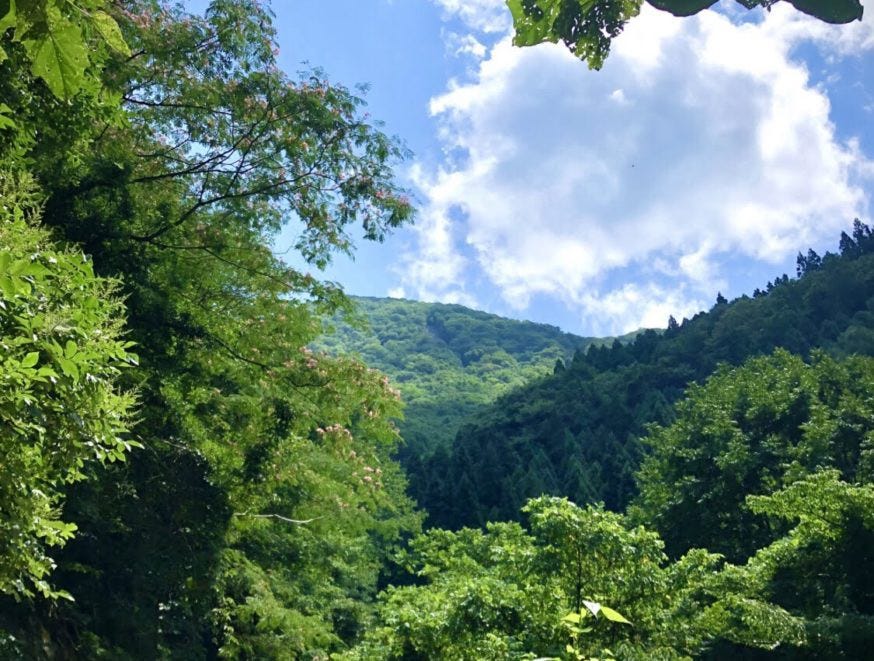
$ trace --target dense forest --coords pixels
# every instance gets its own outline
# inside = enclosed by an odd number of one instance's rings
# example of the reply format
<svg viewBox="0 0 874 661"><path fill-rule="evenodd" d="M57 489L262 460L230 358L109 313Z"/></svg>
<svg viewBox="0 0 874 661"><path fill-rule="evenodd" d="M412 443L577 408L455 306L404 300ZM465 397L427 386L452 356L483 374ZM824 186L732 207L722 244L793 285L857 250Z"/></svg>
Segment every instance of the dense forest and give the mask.
<svg viewBox="0 0 874 661"><path fill-rule="evenodd" d="M405 405L404 419L398 424L404 443L401 454L419 458L431 455L438 448L448 448L463 420L477 410L512 389L553 371L558 363L563 365L578 351L584 351L591 345L611 344L614 338L583 338L544 324L513 320L455 305L404 300L352 297L359 319L339 318L331 320L327 332L319 337L313 347L335 355L356 354L368 365L388 375L401 392ZM634 337L633 333L618 339L625 343Z"/></svg>
<svg viewBox="0 0 874 661"><path fill-rule="evenodd" d="M874 638L874 236L860 220L840 240L840 254L799 254L797 280L783 275L750 298L718 302L708 313L604 346L537 325L512 323L455 307L355 302L316 275L336 254L351 252L353 230L376 242L413 219L413 206L393 174L407 151L369 118L359 98L315 69L291 78L278 67L271 9L257 0L213 0L203 16L159 0L6 0L0 12L0 659L515 659L868 658ZM378 343L348 355L340 335L319 337L325 326L353 324L370 311ZM399 388L410 387L408 421L424 410L406 472L397 461L404 402ZM294 269L273 252L282 227L296 229L295 253L309 267ZM459 409L425 408L452 373ZM426 426L455 420L472 411L453 439ZM411 319L402 329L377 326L380 316Z"/></svg>
<svg viewBox="0 0 874 661"><path fill-rule="evenodd" d="M545 493L569 496L578 503L603 501L611 509L622 510L637 491L634 474L642 457L641 436L649 423L668 424L674 417L673 405L683 394L688 383L702 381L721 363L736 365L780 347L804 357L817 347L838 356L874 354L874 253L869 228L857 221L851 236L845 232L840 241L840 253L798 255L797 279L784 274L752 294L729 302L721 297L711 310L679 323L672 319L663 335L651 330L638 335L633 342L579 351L566 368L511 392L463 426L448 452L439 452L423 464L409 467L418 487L417 496L435 525L454 527L515 518L526 499Z"/></svg>

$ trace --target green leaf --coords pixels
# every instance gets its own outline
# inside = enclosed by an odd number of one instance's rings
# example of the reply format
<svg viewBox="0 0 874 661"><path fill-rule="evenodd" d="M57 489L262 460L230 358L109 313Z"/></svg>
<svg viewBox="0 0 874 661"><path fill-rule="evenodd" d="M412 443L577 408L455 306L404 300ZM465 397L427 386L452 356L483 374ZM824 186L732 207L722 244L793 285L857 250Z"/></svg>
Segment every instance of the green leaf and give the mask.
<svg viewBox="0 0 874 661"><path fill-rule="evenodd" d="M74 24L62 19L58 23L51 25L45 35L36 40L27 40L23 42L32 60L32 73L43 79L51 91L59 98L70 99L81 87L88 62L87 53L80 28Z"/></svg>
<svg viewBox="0 0 874 661"><path fill-rule="evenodd" d="M578 623L582 620L580 614L576 613L570 613L563 618L563 621L574 623Z"/></svg>
<svg viewBox="0 0 874 661"><path fill-rule="evenodd" d="M628 624L632 623L619 613L611 608L605 606L601 606L601 612L605 618L611 621L621 623Z"/></svg>
<svg viewBox="0 0 874 661"><path fill-rule="evenodd" d="M76 343L72 340L68 340L65 345L65 349L64 353L67 358L71 358L77 353L78 349Z"/></svg>
<svg viewBox="0 0 874 661"><path fill-rule="evenodd" d="M36 365L39 359L39 352L29 352L21 362L21 367L30 368Z"/></svg>
<svg viewBox="0 0 874 661"><path fill-rule="evenodd" d="M17 295L17 289L14 282L10 277L0 276L0 291L7 300L11 300Z"/></svg>
<svg viewBox="0 0 874 661"><path fill-rule="evenodd" d="M58 362L64 374L76 381L79 379L79 371L77 365L72 361L66 358L58 357Z"/></svg>
<svg viewBox="0 0 874 661"><path fill-rule="evenodd" d="M8 29L16 26L16 19L17 19L14 0L6 0L5 1L0 0L0 11L2 11L5 6L6 12L0 19L0 34L4 33Z"/></svg>
<svg viewBox="0 0 874 661"><path fill-rule="evenodd" d="M130 48L124 40L120 29L116 21L110 16L102 11L96 11L92 16L93 24L111 49L126 56L131 56Z"/></svg>
<svg viewBox="0 0 874 661"><path fill-rule="evenodd" d="M15 128L15 122L7 115L12 115L12 109L4 103L0 103L0 129L11 129ZM0 63L4 58L0 55Z"/></svg>

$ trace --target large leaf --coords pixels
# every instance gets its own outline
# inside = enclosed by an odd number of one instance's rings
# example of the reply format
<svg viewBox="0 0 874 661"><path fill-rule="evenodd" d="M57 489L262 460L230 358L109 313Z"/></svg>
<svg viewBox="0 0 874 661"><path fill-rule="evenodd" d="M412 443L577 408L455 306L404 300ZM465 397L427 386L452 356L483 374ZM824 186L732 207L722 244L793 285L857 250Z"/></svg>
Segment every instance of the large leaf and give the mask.
<svg viewBox="0 0 874 661"><path fill-rule="evenodd" d="M109 47L123 55L130 56L131 52L122 35L120 28L114 19L103 11L95 11L92 16L93 24L106 42Z"/></svg>
<svg viewBox="0 0 874 661"><path fill-rule="evenodd" d="M85 70L88 64L87 53L80 28L64 19L56 22L39 39L23 41L32 60L32 73L43 79L53 93L60 98L69 99L79 90L83 82Z"/></svg>
<svg viewBox="0 0 874 661"><path fill-rule="evenodd" d="M632 623L619 613L611 608L602 605L600 611L603 616L610 621L627 624L631 624Z"/></svg>
<svg viewBox="0 0 874 661"><path fill-rule="evenodd" d="M507 0L507 5L510 10L513 19L515 31L513 43L518 46L530 46L549 41L556 42L558 37L551 29L555 20L558 9L558 3L550 3L545 10L534 0Z"/></svg>

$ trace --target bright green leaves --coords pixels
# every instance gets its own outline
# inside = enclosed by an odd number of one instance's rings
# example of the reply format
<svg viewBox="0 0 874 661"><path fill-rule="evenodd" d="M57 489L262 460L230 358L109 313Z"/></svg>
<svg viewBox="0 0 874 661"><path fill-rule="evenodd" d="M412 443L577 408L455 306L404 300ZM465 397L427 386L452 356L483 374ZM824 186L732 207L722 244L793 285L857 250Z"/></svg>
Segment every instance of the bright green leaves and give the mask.
<svg viewBox="0 0 874 661"><path fill-rule="evenodd" d="M384 593L379 626L373 627L351 657L356 659L420 657L425 658L525 658L606 659L690 658L698 655L713 642L725 636L764 649L795 638L780 638L796 619L767 602L746 585L744 571L724 564L718 556L697 549L673 564L666 561L657 535L599 507L579 507L563 498L542 497L528 501L530 532L515 523L488 523L486 531L465 529L455 532L434 529L415 539L402 559L424 584L390 589Z"/></svg>
<svg viewBox="0 0 874 661"><path fill-rule="evenodd" d="M611 40L620 34L626 22L638 14L643 0L506 0L514 21L515 34L513 43L518 46L530 46L545 42L561 43L593 69L600 69L609 53ZM798 10L829 23L848 23L862 18L863 8L860 0L787 0ZM646 0L654 7L680 17L692 16L715 4L716 0ZM768 8L778 0L736 0L748 9L761 6Z"/></svg>
<svg viewBox="0 0 874 661"><path fill-rule="evenodd" d="M45 32L35 39L24 39L23 43L32 61L32 71L35 76L43 79L53 93L60 98L69 99L79 90L83 82L88 61L86 48L80 27L64 19L58 13L48 23Z"/></svg>
<svg viewBox="0 0 874 661"><path fill-rule="evenodd" d="M11 128L15 128L15 122L10 116L12 113L12 109L8 105L4 103L0 103L0 130Z"/></svg>
<svg viewBox="0 0 874 661"><path fill-rule="evenodd" d="M603 616L605 618L610 621L625 624L630 624L632 623L619 613L611 608L600 604L600 612ZM588 604L585 605L589 608Z"/></svg>
<svg viewBox="0 0 874 661"><path fill-rule="evenodd" d="M114 284L96 277L91 264L78 252L58 249L49 242L44 232L32 226L27 219L36 209L28 179L0 171L0 301L0 456L4 457L0 465L0 540L0 592L20 597L39 593L47 597L66 596L53 590L46 579L54 564L46 549L66 543L77 527L58 518L67 485L81 479L86 463L122 460L135 443L127 438L128 415L134 401L130 395L119 392L116 385L121 369L128 364L127 345L119 340L122 306L113 296Z"/></svg>
<svg viewBox="0 0 874 661"><path fill-rule="evenodd" d="M89 51L97 46L89 37L96 32L111 50L126 55L130 54L117 23L102 8L106 3L101 0L85 0L79 4L58 0L8 0L0 5L0 35L11 29L13 40L22 44L30 61L33 75L43 80L55 96L69 101L93 75L88 72L95 60ZM0 48L0 62L7 57L6 51Z"/></svg>
<svg viewBox="0 0 874 661"><path fill-rule="evenodd" d="M28 353L20 363L21 367L27 368L32 367L36 365L39 359L40 352L37 351Z"/></svg>
<svg viewBox="0 0 874 661"><path fill-rule="evenodd" d="M587 655L582 648L582 642L587 634L593 633L596 622L606 620L616 623L631 625L629 621L618 612L597 602L583 599L583 607L577 612L572 612L561 619L562 624L567 630L571 637L572 642L566 645L565 650L571 658L580 661L597 661L601 659L615 659L613 652L609 648L603 647L599 650L597 657Z"/></svg>
<svg viewBox="0 0 874 661"><path fill-rule="evenodd" d="M869 434L874 433L874 404L868 395L874 387L874 359L855 357L839 362L817 353L810 365L782 350L772 355L753 359L739 368L720 368L703 386L690 388L686 399L677 406L677 422L666 428L653 427L645 442L652 447L638 474L640 493L634 508L640 520L654 526L663 536L672 555L679 555L695 545L726 554L731 560L742 561L774 539L774 531L750 511L746 504L747 495L768 494L823 467L836 467L848 480L857 477Z"/></svg>
<svg viewBox="0 0 874 661"><path fill-rule="evenodd" d="M131 51L124 39L118 24L115 20L104 11L96 10L91 15L91 20L94 27L103 38L107 45L114 51L126 56L131 56Z"/></svg>
<svg viewBox="0 0 874 661"><path fill-rule="evenodd" d="M592 69L600 69L609 52L611 40L619 34L628 20L639 13L642 0L506 0L513 17L516 32L513 43L518 46L530 46L545 42L562 43L579 58L587 62Z"/></svg>

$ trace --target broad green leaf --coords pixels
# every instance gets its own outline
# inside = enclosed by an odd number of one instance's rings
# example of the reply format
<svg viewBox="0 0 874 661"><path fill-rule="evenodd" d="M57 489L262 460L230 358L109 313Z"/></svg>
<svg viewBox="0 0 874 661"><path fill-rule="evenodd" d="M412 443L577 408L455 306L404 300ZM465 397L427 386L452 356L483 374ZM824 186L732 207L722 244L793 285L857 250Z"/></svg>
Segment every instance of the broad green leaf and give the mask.
<svg viewBox="0 0 874 661"><path fill-rule="evenodd" d="M619 613L616 611L606 606L601 606L601 612L605 618L611 621L621 623L628 624L632 623Z"/></svg>
<svg viewBox="0 0 874 661"><path fill-rule="evenodd" d="M78 349L76 343L72 340L68 340L65 345L65 349L64 353L66 358L71 358L77 353Z"/></svg>
<svg viewBox="0 0 874 661"><path fill-rule="evenodd" d="M546 12L541 9L536 2L527 2L523 0L507 0L507 5L510 10L514 22L515 32L513 41L514 45L523 46L535 45L547 41L557 41L557 36L549 34L554 17L548 17Z"/></svg>
<svg viewBox="0 0 874 661"><path fill-rule="evenodd" d="M69 99L80 89L84 79L84 73L88 63L87 53L80 28L67 20L61 20L50 27L46 34L37 40L27 40L23 42L32 60L32 73L43 79L51 91L59 98Z"/></svg>
<svg viewBox="0 0 874 661"><path fill-rule="evenodd" d="M97 11L92 14L92 19L93 23L109 47L118 52L126 56L131 56L131 51L123 37L120 29L116 21L110 16L102 11Z"/></svg>
<svg viewBox="0 0 874 661"><path fill-rule="evenodd" d="M4 33L8 29L16 26L16 9L14 0L0 0L0 22L0 34Z"/></svg>
<svg viewBox="0 0 874 661"><path fill-rule="evenodd" d="M17 289L14 281L10 277L0 276L0 291L7 300L11 300L17 295Z"/></svg>
<svg viewBox="0 0 874 661"><path fill-rule="evenodd" d="M570 613L563 618L563 621L574 623L578 623L582 620L580 614L576 613Z"/></svg>
<svg viewBox="0 0 874 661"><path fill-rule="evenodd" d="M57 360L64 374L76 381L79 379L79 370L75 363L67 358L59 357Z"/></svg>
<svg viewBox="0 0 874 661"><path fill-rule="evenodd" d="M21 362L21 366L27 368L32 367L36 365L39 359L39 352L29 352Z"/></svg>

